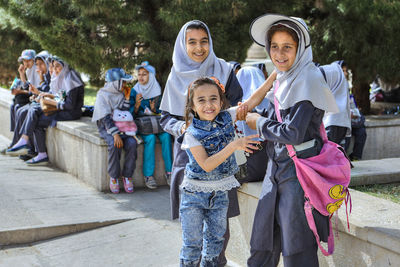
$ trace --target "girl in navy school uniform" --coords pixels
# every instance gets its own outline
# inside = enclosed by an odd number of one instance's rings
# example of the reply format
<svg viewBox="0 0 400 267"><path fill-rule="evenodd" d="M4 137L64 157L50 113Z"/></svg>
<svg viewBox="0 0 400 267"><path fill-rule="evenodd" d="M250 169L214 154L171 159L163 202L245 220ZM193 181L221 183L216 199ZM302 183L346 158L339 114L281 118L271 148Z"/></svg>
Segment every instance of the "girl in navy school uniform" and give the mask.
<svg viewBox="0 0 400 267"><path fill-rule="evenodd" d="M281 15L267 14L256 19L251 26L251 35L254 41L265 47L277 71L277 79L279 86L276 93L270 91L266 96L270 100L269 107L263 116L256 113L248 113L246 121L250 128L256 129L261 138L267 141L266 147L269 160L266 175L263 182L261 194L256 211L250 243L251 249L251 255L248 261L248 266L277 266L282 252L284 266L318 266L317 247L315 238L308 225L304 210L304 193L296 176L295 166L288 154L285 143L294 145L299 159L318 155L323 145L319 130L325 111L332 112L338 111L334 98L320 71L312 61L312 54L309 35L306 24L300 19ZM313 210L313 214L321 240L326 241L329 234L329 223L328 218ZM282 123L277 120L274 104L274 96L278 100L280 112L282 116ZM243 108L254 99L245 102ZM242 118L239 113L237 117Z"/></svg>
<svg viewBox="0 0 400 267"><path fill-rule="evenodd" d="M129 110L130 105L129 101L130 89L125 82L132 80L132 76L125 73L124 69L118 68L113 68L106 71L106 83L97 93L92 121L97 123L98 128L100 135L106 142L108 146L108 173L110 177L109 187L111 192L116 194L120 192L119 179L122 175L125 193L132 193L134 189L132 176L136 167L137 147L137 143L134 137L119 132L119 131L113 120L113 113L115 109L125 110ZM125 160L122 172L120 166L120 159L123 148L125 151Z"/></svg>
<svg viewBox="0 0 400 267"><path fill-rule="evenodd" d="M150 112L154 114L158 114L162 112L159 109L161 97L161 88L155 77L156 71L154 67L150 65L148 61L145 61L136 67L138 71L138 81L131 91L130 103L131 103L130 111L134 117L141 116L146 116ZM161 143L162 149L162 155L164 162L165 174L164 176L168 185L170 184L171 171L172 167L172 147L170 134L166 132L155 134L140 134L144 141L143 162L143 173L146 186L151 189L157 189L157 184L154 177L155 163L155 151L156 137L158 137Z"/></svg>
<svg viewBox="0 0 400 267"><path fill-rule="evenodd" d="M81 108L83 104L84 94L84 85L79 74L75 70L71 69L65 61L57 57L52 57L53 73L51 77L50 88L50 93L41 93L40 97L46 97L43 101L50 106L58 108L52 115L44 115L42 108L34 109L29 109L25 120L21 128L22 135L18 142L11 148L6 151L11 152L15 155L24 155L28 153L29 149L28 143L32 137L35 143L35 148L39 155L25 162L30 166L39 165L43 165L49 162L45 141L46 133L45 129L49 126L55 126L57 121L75 120L80 118L82 114Z"/></svg>
<svg viewBox="0 0 400 267"><path fill-rule="evenodd" d="M36 72L38 73L40 80L39 87L36 88L33 84L30 84L29 87L30 103L18 109L15 113L15 128L11 145L12 147L19 140L22 134L22 125L24 121L29 110L33 108L36 109L40 108L40 104L35 99L42 93L49 92L50 88L50 81L51 77L49 65L49 58L50 56L47 51L43 51L36 55L34 60L36 68ZM25 155L21 155L20 158L24 160L28 160L37 155L34 151L34 147L33 138L30 138L29 147L29 153Z"/></svg>
<svg viewBox="0 0 400 267"><path fill-rule="evenodd" d="M189 125L184 136L182 147L187 152L189 159L185 169L185 175L181 187L180 218L182 227L183 245L180 256L180 266L197 267L200 261L200 266L218 266L218 257L222 250L227 223L227 212L229 204L228 191L240 185L233 175L239 170L233 153L237 150L243 150L251 153L258 141L251 140L258 135L252 135L234 140L235 135L234 128L234 121L236 117L236 106L224 112L228 104L224 94L224 88L216 79L206 78L200 78L193 82L188 89L185 117L186 125Z"/></svg>
<svg viewBox="0 0 400 267"><path fill-rule="evenodd" d="M233 70L233 66L224 60L216 57L213 48L212 37L206 24L198 20L194 20L186 23L181 29L178 35L175 43L172 61L173 65L166 84L161 103L160 108L162 110L161 125L165 131L175 137L174 148L174 152L170 190L172 218L175 219L179 217L179 187L183 179L185 167L189 160L186 152L181 149L181 142L178 138L183 134L185 127L184 113L188 86L196 79L202 76L216 76L226 88L225 95L232 106L236 105L242 98L243 93L239 83ZM230 201L227 216L229 218L239 215L239 206L237 196L236 187L228 192ZM219 265L223 266L227 263L224 252L229 239L229 225L225 234L225 241L224 248L220 255Z"/></svg>
<svg viewBox="0 0 400 267"><path fill-rule="evenodd" d="M36 54L35 50L27 49L22 51L21 55L18 59L18 62L22 62L18 69L19 74L22 85L21 89L13 89L11 94L15 95L14 100L13 98L13 103L10 108L10 131L14 131L15 125L15 112L21 107L29 103L29 85L32 84L37 87L39 86L39 76L36 70L36 66L34 61Z"/></svg>

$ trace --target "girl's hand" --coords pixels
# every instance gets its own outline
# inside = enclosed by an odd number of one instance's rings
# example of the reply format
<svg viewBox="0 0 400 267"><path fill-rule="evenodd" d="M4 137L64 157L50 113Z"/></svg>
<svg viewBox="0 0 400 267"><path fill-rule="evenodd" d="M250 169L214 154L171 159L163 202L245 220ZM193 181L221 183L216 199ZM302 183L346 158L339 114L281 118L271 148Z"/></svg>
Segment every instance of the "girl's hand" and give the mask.
<svg viewBox="0 0 400 267"><path fill-rule="evenodd" d="M123 144L123 140L121 138L119 134L115 134L113 137L114 139L114 147L121 148L122 148Z"/></svg>
<svg viewBox="0 0 400 267"><path fill-rule="evenodd" d="M236 117L236 120L246 120L246 116L248 112L248 107L247 105L240 102L239 101L238 105Z"/></svg>
<svg viewBox="0 0 400 267"><path fill-rule="evenodd" d="M136 100L135 98L136 105L137 103L140 107L141 102L143 99L142 93L141 95L140 93L136 95Z"/></svg>
<svg viewBox="0 0 400 267"><path fill-rule="evenodd" d="M236 144L237 150L242 150L249 153L253 153L254 150L258 150L258 147L253 145L254 144L260 144L260 141L256 141L252 139L255 138L260 137L256 134L254 135L252 135L241 138L235 140Z"/></svg>
<svg viewBox="0 0 400 267"><path fill-rule="evenodd" d="M25 72L25 66L22 64L21 63L18 69L18 71L21 75L22 74Z"/></svg>
<svg viewBox="0 0 400 267"><path fill-rule="evenodd" d="M246 123L251 129L256 130L256 123L258 118L262 116L257 113L248 113L246 117Z"/></svg>
<svg viewBox="0 0 400 267"><path fill-rule="evenodd" d="M34 94L38 95L40 93L38 89L34 86L31 84L29 86L29 91L33 93Z"/></svg>

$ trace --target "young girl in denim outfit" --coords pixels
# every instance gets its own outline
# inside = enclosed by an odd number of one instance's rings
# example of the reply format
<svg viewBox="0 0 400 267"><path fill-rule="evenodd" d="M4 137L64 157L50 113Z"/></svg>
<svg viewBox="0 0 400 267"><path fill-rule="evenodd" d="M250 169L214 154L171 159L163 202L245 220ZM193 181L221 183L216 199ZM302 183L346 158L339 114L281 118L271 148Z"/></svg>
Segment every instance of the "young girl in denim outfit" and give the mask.
<svg viewBox="0 0 400 267"><path fill-rule="evenodd" d="M227 212L229 203L228 190L241 186L233 175L239 170L233 153L237 150L250 151L257 148L253 145L260 142L251 140L258 135L254 135L234 140L235 135L233 122L236 118L236 107L223 111L228 105L223 92L224 88L217 79L207 78L199 78L189 86L185 114L186 125L188 125L182 144L182 149L186 150L189 158L181 188L180 216L183 234L183 245L180 256L182 266L197 266L201 258L201 266L218 266L218 255L222 251L227 223Z"/></svg>

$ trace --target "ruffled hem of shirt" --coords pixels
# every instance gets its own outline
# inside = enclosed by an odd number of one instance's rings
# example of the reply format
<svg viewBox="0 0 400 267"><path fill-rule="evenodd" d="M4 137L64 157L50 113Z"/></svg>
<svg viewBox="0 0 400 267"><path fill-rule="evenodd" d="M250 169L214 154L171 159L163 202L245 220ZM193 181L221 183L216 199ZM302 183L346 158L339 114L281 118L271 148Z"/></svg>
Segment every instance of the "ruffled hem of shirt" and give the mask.
<svg viewBox="0 0 400 267"><path fill-rule="evenodd" d="M214 181L210 183L207 181L197 181L194 183L188 179L184 179L184 180L181 185L181 188L183 188L191 192L202 192L209 193L215 191L228 191L234 188L240 187L240 183L234 178L232 179L226 180Z"/></svg>

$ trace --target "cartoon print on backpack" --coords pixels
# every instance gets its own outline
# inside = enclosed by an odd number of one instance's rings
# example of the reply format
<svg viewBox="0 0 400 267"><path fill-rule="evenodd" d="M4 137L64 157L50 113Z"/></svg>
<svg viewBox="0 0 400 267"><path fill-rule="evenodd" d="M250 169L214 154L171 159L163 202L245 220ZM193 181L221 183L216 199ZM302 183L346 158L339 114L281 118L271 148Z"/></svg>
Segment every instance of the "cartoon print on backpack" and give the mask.
<svg viewBox="0 0 400 267"><path fill-rule="evenodd" d="M128 111L124 111L117 109L115 109L113 113L113 120L115 124L120 132L124 132L126 135L133 136L136 140L139 145L142 141L136 136L137 130L137 126L134 121L133 118L132 114Z"/></svg>

